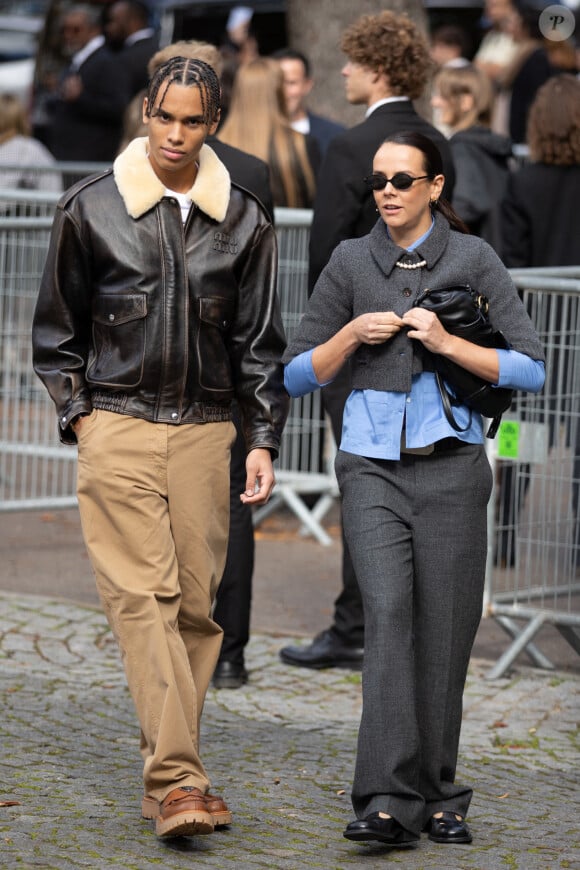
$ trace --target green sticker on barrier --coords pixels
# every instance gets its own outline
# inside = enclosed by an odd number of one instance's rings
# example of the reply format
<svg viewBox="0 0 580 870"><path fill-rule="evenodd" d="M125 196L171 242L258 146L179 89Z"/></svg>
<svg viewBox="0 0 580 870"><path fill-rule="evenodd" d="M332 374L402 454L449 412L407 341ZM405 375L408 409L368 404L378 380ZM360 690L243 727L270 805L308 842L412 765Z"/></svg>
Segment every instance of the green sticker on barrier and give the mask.
<svg viewBox="0 0 580 870"><path fill-rule="evenodd" d="M500 425L498 433L498 449L497 454L499 458L517 459L519 455L520 422L504 420Z"/></svg>

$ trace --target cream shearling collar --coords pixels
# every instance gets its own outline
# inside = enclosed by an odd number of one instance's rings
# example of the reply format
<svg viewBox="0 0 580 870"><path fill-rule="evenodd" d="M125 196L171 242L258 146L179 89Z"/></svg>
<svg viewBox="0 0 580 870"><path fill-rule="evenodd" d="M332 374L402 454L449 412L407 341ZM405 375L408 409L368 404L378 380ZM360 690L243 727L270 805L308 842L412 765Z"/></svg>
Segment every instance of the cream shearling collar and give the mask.
<svg viewBox="0 0 580 870"><path fill-rule="evenodd" d="M115 181L129 215L134 218L138 218L158 203L165 194L165 186L156 175L147 156L147 137L141 137L133 140L114 162L113 171ZM199 168L195 182L187 195L197 207L211 218L219 222L225 218L229 202L230 190L230 177L228 171L211 148L204 144L198 158Z"/></svg>

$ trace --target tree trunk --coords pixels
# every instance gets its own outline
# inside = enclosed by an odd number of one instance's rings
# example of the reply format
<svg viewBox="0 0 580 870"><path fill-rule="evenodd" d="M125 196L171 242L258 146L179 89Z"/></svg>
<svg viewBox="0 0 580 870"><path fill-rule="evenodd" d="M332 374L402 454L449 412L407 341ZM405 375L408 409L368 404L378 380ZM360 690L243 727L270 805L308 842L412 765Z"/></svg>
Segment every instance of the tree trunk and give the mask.
<svg viewBox="0 0 580 870"><path fill-rule="evenodd" d="M287 22L289 43L292 48L303 51L310 60L314 82L314 87L309 99L309 106L313 111L350 126L361 121L364 116L364 106L350 106L345 99L341 73L345 58L340 49L340 42L343 31L359 17L365 14L375 14L387 8L399 13L406 12L422 31L427 33L427 19L421 0L359 0L353 5L352 0L287 0ZM418 105L416 110L428 113L428 107Z"/></svg>

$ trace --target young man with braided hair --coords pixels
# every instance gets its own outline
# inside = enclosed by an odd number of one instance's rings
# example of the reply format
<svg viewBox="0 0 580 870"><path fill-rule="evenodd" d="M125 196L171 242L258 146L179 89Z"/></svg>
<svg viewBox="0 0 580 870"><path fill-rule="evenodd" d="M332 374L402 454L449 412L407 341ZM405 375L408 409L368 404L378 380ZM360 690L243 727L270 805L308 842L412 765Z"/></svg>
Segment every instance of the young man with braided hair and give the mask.
<svg viewBox="0 0 580 870"><path fill-rule="evenodd" d="M276 241L271 224L259 200L235 185L205 139L217 129L221 93L215 71L205 62L177 57L160 66L150 83L142 112L149 135L132 141L110 170L76 184L59 201L33 325L34 366L56 404L61 441L79 444L78 497L84 534L103 607L119 645L142 733L141 749L144 760L143 816L155 819L157 836L168 837L208 833L232 820L224 799L208 794L209 780L199 755L199 727L204 698L218 657L222 632L211 616L211 606L224 565L228 535L230 450L235 434L230 408L234 398L241 409L247 452L244 504L264 504L274 485L272 458L276 456L288 407L280 366L284 340L276 294Z"/></svg>

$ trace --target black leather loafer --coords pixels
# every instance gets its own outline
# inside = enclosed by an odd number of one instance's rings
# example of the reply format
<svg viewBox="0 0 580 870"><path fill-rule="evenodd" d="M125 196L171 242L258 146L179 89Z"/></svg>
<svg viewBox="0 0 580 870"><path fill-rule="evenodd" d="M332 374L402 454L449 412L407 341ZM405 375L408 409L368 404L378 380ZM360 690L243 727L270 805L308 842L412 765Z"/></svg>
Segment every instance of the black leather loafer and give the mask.
<svg viewBox="0 0 580 870"><path fill-rule="evenodd" d="M426 827L429 840L437 843L441 843L454 844L452 843L464 844L472 842L472 837L469 828L464 819L457 819L454 812L445 811L440 818L432 817Z"/></svg>
<svg viewBox="0 0 580 870"><path fill-rule="evenodd" d="M229 661L220 661L216 666L212 679L212 685L218 689L236 689L246 684L248 680L248 674L243 664Z"/></svg>
<svg viewBox="0 0 580 870"><path fill-rule="evenodd" d="M348 824L343 834L345 838L355 841L378 841L386 845L400 847L407 847L418 841L419 837L406 830L393 818L382 818L376 811L363 819L358 819Z"/></svg>
<svg viewBox="0 0 580 870"><path fill-rule="evenodd" d="M304 647L290 646L282 648L279 653L282 661L287 664L315 669L321 669L334 667L356 670L362 669L364 651L362 647L349 646L340 642L329 628L316 636L310 645Z"/></svg>

